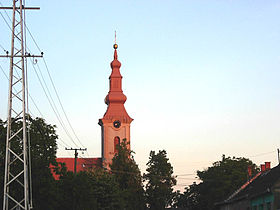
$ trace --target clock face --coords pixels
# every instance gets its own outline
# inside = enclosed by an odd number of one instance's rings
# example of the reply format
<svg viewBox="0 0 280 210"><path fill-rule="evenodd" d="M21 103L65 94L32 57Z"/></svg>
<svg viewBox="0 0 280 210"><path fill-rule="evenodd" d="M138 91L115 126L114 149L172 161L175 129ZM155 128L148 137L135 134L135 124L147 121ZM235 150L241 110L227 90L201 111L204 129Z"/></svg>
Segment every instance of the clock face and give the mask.
<svg viewBox="0 0 280 210"><path fill-rule="evenodd" d="M121 122L118 120L117 120L113 122L113 124L115 128L119 128L121 126Z"/></svg>

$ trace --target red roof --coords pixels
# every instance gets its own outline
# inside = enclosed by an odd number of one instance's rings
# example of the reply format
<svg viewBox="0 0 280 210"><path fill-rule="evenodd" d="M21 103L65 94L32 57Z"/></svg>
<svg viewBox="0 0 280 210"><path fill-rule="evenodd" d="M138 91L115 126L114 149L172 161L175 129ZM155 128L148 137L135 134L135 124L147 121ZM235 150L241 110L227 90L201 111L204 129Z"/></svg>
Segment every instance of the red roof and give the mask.
<svg viewBox="0 0 280 210"><path fill-rule="evenodd" d="M102 165L102 158L77 158L77 161L76 172L85 171L89 169L95 168L97 167L101 167ZM75 158L56 158L57 163L58 162L65 163L65 167L66 166L68 171L70 171L74 172L74 166ZM59 176L53 173L54 178L57 180L59 179Z"/></svg>

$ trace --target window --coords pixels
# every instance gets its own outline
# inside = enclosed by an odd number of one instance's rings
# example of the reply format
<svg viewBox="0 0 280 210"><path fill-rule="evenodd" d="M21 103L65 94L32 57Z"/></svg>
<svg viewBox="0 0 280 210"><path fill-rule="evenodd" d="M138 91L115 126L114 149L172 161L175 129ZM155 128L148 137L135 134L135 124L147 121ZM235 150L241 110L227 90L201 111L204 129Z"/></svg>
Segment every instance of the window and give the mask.
<svg viewBox="0 0 280 210"><path fill-rule="evenodd" d="M114 151L115 153L118 152L117 147L117 145L120 145L120 139L117 135L114 139Z"/></svg>
<svg viewBox="0 0 280 210"><path fill-rule="evenodd" d="M271 210L271 203L269 202L266 203L266 208L267 210Z"/></svg>

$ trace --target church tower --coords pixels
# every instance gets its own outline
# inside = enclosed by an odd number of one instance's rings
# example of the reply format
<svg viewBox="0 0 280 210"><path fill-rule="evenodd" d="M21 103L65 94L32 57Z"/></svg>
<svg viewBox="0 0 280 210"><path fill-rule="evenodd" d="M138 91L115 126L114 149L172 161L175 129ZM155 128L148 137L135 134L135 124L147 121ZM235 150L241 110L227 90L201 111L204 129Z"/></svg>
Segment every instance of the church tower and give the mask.
<svg viewBox="0 0 280 210"><path fill-rule="evenodd" d="M123 93L122 88L122 75L120 74L120 70L121 64L118 60L117 50L118 46L117 44L114 44L114 59L111 63L111 67L112 71L109 80L109 87L110 85L109 91L105 99L105 103L107 104L107 108L106 112L103 117L104 118L99 119L99 123L97 123L101 126L102 138L102 160L104 168L109 168L109 164L111 164L114 156L117 151L116 147L124 138L130 143L130 125L133 120L127 113L124 104L127 98Z"/></svg>

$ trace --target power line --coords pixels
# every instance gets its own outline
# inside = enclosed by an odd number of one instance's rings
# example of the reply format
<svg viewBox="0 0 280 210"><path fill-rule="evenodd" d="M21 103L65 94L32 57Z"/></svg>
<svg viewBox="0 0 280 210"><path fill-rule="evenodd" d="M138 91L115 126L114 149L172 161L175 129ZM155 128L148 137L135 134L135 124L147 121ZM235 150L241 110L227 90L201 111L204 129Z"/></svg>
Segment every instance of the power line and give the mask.
<svg viewBox="0 0 280 210"><path fill-rule="evenodd" d="M79 147L78 146L70 134L66 126L65 125L61 116L59 113L59 112L51 95L47 85L44 78L41 70L39 65L37 63L37 67L39 70L39 72L44 83L48 93L49 93L50 98L53 103L55 110L56 110L59 117L62 123L64 128L68 134L67 134L68 136L75 145L75 146ZM72 126L71 127L73 130ZM82 143L81 145L83 146Z"/></svg>
<svg viewBox="0 0 280 210"><path fill-rule="evenodd" d="M249 156L250 158L255 157L262 156L270 154L275 153L275 149L274 151L266 152L267 153L262 153L251 156Z"/></svg>
<svg viewBox="0 0 280 210"><path fill-rule="evenodd" d="M5 49L0 43L0 46L5 53L8 51L6 50Z"/></svg>
<svg viewBox="0 0 280 210"><path fill-rule="evenodd" d="M2 17L4 21L11 31L12 31L12 29L5 18L1 12L0 13L0 14ZM3 6L1 3L0 1L1 6ZM3 11L7 12L5 10ZM6 14L7 14L8 13L6 13ZM8 15L8 17L9 17L9 16ZM11 21L11 20L10 19L10 21Z"/></svg>
<svg viewBox="0 0 280 210"><path fill-rule="evenodd" d="M190 174L180 174L175 176L188 176L197 175L194 173Z"/></svg>
<svg viewBox="0 0 280 210"><path fill-rule="evenodd" d="M59 114L56 110L58 109L53 107L56 105L51 103L55 103L54 102L49 91L47 85L46 87L50 96L49 97L42 82L33 63L32 62L32 66L38 79L41 86L50 105L52 109L55 114L55 115L62 127L65 132L70 139L74 144L74 145L78 147L77 145L72 138L66 128ZM43 81L44 81L43 75L42 77ZM52 102L51 102L50 98L52 99Z"/></svg>
<svg viewBox="0 0 280 210"><path fill-rule="evenodd" d="M61 108L68 123L74 135L80 144L84 147L85 147L78 137L67 115L63 105L62 104L62 103L57 90L55 86L54 82L51 75L46 61L44 57L43 56L43 61L45 66L50 80L53 88L55 92L57 98ZM26 24L25 27L27 30L34 43L39 51L42 52L34 37L31 32L27 26Z"/></svg>
<svg viewBox="0 0 280 210"><path fill-rule="evenodd" d="M32 34L31 33L31 32L27 26L26 24L25 27L27 30L34 43L39 51L42 52L34 38Z"/></svg>
<svg viewBox="0 0 280 210"><path fill-rule="evenodd" d="M47 64L44 58L43 59L44 63L47 70L48 75L54 90L55 90L55 93L60 105L66 119L75 137L82 146L84 147L84 146L81 141L78 137L68 117L60 99L58 92L55 86L52 78ZM66 128L55 104L47 87L46 83L39 67L39 65L38 64L38 68L41 75L43 79L43 81L46 87L52 101L57 114L55 115L59 115L60 119L59 121L61 121L62 127L64 127L65 130ZM25 27L27 30L29 34L39 51L42 52L34 37L29 29L26 24L26 22L24 22ZM1 14L2 17L6 23L8 27L12 30L10 26L4 16ZM69 137L70 134L67 130L66 132L68 136L73 142L76 146L77 146L72 137ZM9 16L5 10L6 15L10 21L11 23L11 20ZM32 51L28 49L28 46L27 48L30 52ZM0 3L3 6L1 2ZM88 156L88 151L87 154Z"/></svg>
<svg viewBox="0 0 280 210"><path fill-rule="evenodd" d="M37 128L40 134L45 137L45 136L40 128L37 124L34 124ZM64 145L65 146L70 146L68 144L61 139L57 139L60 140ZM57 143L61 145L62 144L57 141Z"/></svg>
<svg viewBox="0 0 280 210"><path fill-rule="evenodd" d="M35 106L38 112L42 115L41 117L44 119L44 118L41 112L37 105L30 94L29 92L29 96L31 100ZM68 147L70 146L61 139L58 139L57 143L64 147ZM1 65L0 64L0 68L3 73L8 80L8 77ZM30 111L29 111L31 115L31 117L32 115L34 119L35 117L35 115ZM63 145L58 141L60 141L65 145ZM16 88L15 91L17 91Z"/></svg>
<svg viewBox="0 0 280 210"><path fill-rule="evenodd" d="M84 147L85 147L78 137L67 115L63 105L62 104L62 103L57 90L55 86L54 82L51 75L46 61L44 57L42 58L48 74L48 76L51 82L52 86L54 90L59 103L61 108L68 123L74 135L80 144ZM34 43L39 51L42 52L34 37L31 32L27 26L26 24L25 27L27 30Z"/></svg>
<svg viewBox="0 0 280 210"><path fill-rule="evenodd" d="M58 93L51 75L46 61L43 56L43 60L45 67L47 71L48 76L51 82L52 86L54 90L59 103L65 117L75 137L82 146L83 147L85 147L78 137L67 115ZM33 41L40 52L41 52L41 50L33 36L27 26L26 27ZM38 68L42 78L43 78L42 73L38 64ZM47 87L45 80L43 79L44 82L46 87ZM55 105L55 107L59 115L59 113L57 109ZM47 88L48 92L50 91ZM54 105L56 104L53 101ZM89 153L86 150L87 154ZM61 116L60 118L62 119Z"/></svg>
<svg viewBox="0 0 280 210"><path fill-rule="evenodd" d="M195 177L193 178L183 178L177 177L177 179L182 180L193 180L200 179Z"/></svg>
<svg viewBox="0 0 280 210"><path fill-rule="evenodd" d="M43 115L37 105L34 100L30 94L29 92L28 94L32 102L37 110L41 116L43 118L44 118ZM9 81L8 75L6 74L2 66L0 64L0 68L2 72L8 81ZM15 90L17 91L16 88Z"/></svg>
<svg viewBox="0 0 280 210"><path fill-rule="evenodd" d="M53 81L52 77L51 77L49 69L46 62L44 58L43 59L44 63L46 67L47 71L49 77L54 90L55 90L55 93L60 105L66 119L70 127L76 138L83 147L84 147L84 146L81 142L73 128L66 113L64 108L62 104L56 88Z"/></svg>

